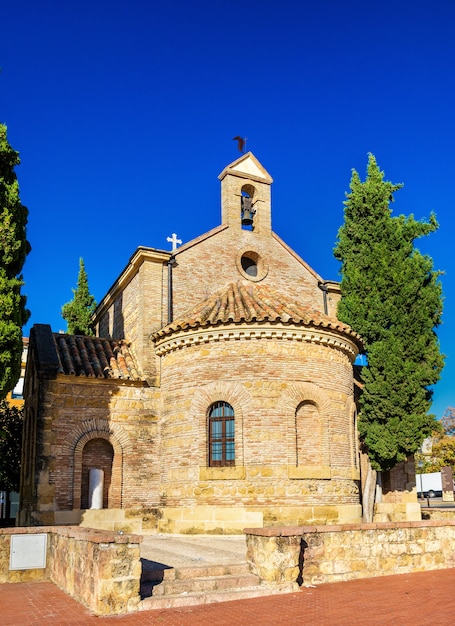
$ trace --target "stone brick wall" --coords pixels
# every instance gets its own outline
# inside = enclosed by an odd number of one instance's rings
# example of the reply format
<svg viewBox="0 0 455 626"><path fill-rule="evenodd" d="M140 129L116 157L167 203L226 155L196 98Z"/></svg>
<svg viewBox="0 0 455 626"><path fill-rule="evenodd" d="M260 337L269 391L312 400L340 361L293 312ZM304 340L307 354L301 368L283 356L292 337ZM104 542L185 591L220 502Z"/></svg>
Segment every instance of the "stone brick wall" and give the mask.
<svg viewBox="0 0 455 626"><path fill-rule="evenodd" d="M244 506L263 513L266 524L287 519L285 508L292 508L292 514L308 522L319 505L321 518L342 521L344 514L353 521L359 521L359 473L355 426L351 363L348 356L327 345L279 338L279 328L265 330L263 338L258 326L256 338L248 339L248 329L236 328L234 337L216 341L210 328L211 341L190 342L185 348L168 352L162 358L161 505L169 507L182 506ZM211 404L219 400L229 402L235 411L235 468L208 468L207 412ZM312 418L317 414L318 431L310 451L306 446L305 457L298 458L298 441L305 441L306 425L296 421L296 410L305 401L311 406Z"/></svg>
<svg viewBox="0 0 455 626"><path fill-rule="evenodd" d="M66 527L49 534L50 543L49 550L49 575L51 580L79 602L99 615L119 614L137 609L140 601L140 580L141 574L140 545L141 537L132 535L121 535L89 529L72 528Z"/></svg>
<svg viewBox="0 0 455 626"><path fill-rule="evenodd" d="M267 584L274 586L305 584L318 584L363 578L455 567L455 520L430 521L337 526L303 527L287 527L263 529L245 529L247 540L247 558L254 572Z"/></svg>
<svg viewBox="0 0 455 626"><path fill-rule="evenodd" d="M33 529L11 528L0 528L0 584L8 583L31 582L43 580L49 578L49 574L48 569L37 568L25 570L10 570L10 556L11 536L18 534L31 534L47 532L46 528Z"/></svg>
<svg viewBox="0 0 455 626"><path fill-rule="evenodd" d="M415 464L414 457L412 456L405 462L398 463L392 470L382 473L382 496L383 502L391 503L396 502L401 502L403 493L415 491L416 487L415 470Z"/></svg>
<svg viewBox="0 0 455 626"><path fill-rule="evenodd" d="M422 519L420 505L417 500L414 458L412 454L407 461L399 463L391 470L386 472L381 472L381 478L382 496L380 501L375 504L373 522L404 521L418 521Z"/></svg>
<svg viewBox="0 0 455 626"><path fill-rule="evenodd" d="M0 583L26 582L49 579L65 592L98 615L118 614L136 610L140 601L140 580L141 572L140 549L141 536L112 533L72 527L42 527L37 529L28 528L0 529ZM17 534L48 533L46 568L41 569L23 570L9 570L11 536Z"/></svg>
<svg viewBox="0 0 455 626"><path fill-rule="evenodd" d="M235 230L241 230L241 200L242 192L246 192L252 201L252 207L255 212L254 219L254 231L263 234L270 233L271 225L271 203L270 199L272 178L254 156L245 155L225 168L219 177L221 181L222 221Z"/></svg>
<svg viewBox="0 0 455 626"><path fill-rule="evenodd" d="M322 279L311 269L275 235L263 236L255 232L226 228L222 228L210 236L196 240L197 244L185 246L177 250L176 256L177 264L173 271L173 289L174 317L178 318L205 299L209 295L232 282L243 281L245 277L240 264L241 255L248 252L255 252L263 265L265 274L260 283L280 291L283 295L313 307L317 310L323 311L323 293L317 283Z"/></svg>
<svg viewBox="0 0 455 626"><path fill-rule="evenodd" d="M447 508L438 508L436 504L432 506L430 503L430 506L426 506L421 509L422 520L455 520L455 510Z"/></svg>
<svg viewBox="0 0 455 626"><path fill-rule="evenodd" d="M125 270L97 308L95 323L98 336L119 339L126 339L132 343L137 362L151 386L157 384L159 372L158 360L154 353L150 339L150 334L164 325L167 321L167 278L168 274L167 263L171 254L146 248L139 248Z"/></svg>
<svg viewBox="0 0 455 626"><path fill-rule="evenodd" d="M41 388L43 402L38 416L31 412L27 414L25 428L33 431L35 419L37 426L37 461L28 459L26 464L30 471L29 488L22 491L20 525L53 524L64 518L58 512L79 511L87 504L87 473L83 476L84 459L83 452L86 444L101 439L113 448L113 462L105 479L109 482L105 496L109 508L136 508L157 506L159 490L157 403L156 390L141 383L128 382L123 384L118 381L69 377L60 375L54 380L43 381ZM78 519L68 518L69 523L77 523Z"/></svg>

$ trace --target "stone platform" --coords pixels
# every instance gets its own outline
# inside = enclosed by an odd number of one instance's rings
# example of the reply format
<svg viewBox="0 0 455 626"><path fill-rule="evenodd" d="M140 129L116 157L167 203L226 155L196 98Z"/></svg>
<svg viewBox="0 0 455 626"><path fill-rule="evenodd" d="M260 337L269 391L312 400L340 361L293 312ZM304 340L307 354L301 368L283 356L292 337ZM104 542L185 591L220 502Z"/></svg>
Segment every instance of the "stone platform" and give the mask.
<svg viewBox="0 0 455 626"><path fill-rule="evenodd" d="M246 540L245 535L181 535L168 535L158 534L156 535L144 535L140 548L141 558L163 564L168 567L177 568L210 564L222 565L246 563Z"/></svg>

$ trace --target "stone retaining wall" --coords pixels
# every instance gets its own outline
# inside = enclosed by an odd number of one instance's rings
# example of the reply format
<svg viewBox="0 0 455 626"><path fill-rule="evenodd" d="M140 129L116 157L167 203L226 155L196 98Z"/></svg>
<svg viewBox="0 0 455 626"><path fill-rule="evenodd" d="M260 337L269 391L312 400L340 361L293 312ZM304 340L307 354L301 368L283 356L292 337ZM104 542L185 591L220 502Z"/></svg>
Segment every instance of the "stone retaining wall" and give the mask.
<svg viewBox="0 0 455 626"><path fill-rule="evenodd" d="M455 520L429 520L420 522L378 523L358 525L316 526L245 529L247 544L247 559L253 572L259 576L264 584L274 587L287 588L304 584L317 584L363 578L455 567Z"/></svg>
<svg viewBox="0 0 455 626"><path fill-rule="evenodd" d="M141 574L140 545L142 538L136 535L122 534L77 527L35 527L0 529L0 583L7 583L50 580L69 595L98 615L118 614L136 610L140 601L140 578ZM47 533L47 550L46 567L42 569L10 570L10 555L11 537L15 535L36 534Z"/></svg>
<svg viewBox="0 0 455 626"><path fill-rule="evenodd" d="M448 509L442 508L433 507L422 507L421 511L422 519L425 520L455 520L455 509L447 508Z"/></svg>

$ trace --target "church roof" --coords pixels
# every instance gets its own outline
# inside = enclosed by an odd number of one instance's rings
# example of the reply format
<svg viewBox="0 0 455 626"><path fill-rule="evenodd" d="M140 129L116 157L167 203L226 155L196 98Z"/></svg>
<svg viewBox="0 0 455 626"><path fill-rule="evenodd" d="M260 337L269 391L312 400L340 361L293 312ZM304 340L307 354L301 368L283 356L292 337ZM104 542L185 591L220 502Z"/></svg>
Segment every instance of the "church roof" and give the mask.
<svg viewBox="0 0 455 626"><path fill-rule="evenodd" d="M54 340L58 358L58 373L70 375L109 379L142 380L135 365L134 359L128 347L127 341L115 340L84 336L53 333Z"/></svg>
<svg viewBox="0 0 455 626"><path fill-rule="evenodd" d="M360 336L347 325L334 318L328 316L301 302L295 301L273 289L264 285L252 284L246 285L239 282L231 283L225 288L213 294L190 311L183 317L172 322L153 335L155 340L179 331L231 323L250 322L275 322L290 323L301 325L327 328L350 335L358 343L362 342Z"/></svg>

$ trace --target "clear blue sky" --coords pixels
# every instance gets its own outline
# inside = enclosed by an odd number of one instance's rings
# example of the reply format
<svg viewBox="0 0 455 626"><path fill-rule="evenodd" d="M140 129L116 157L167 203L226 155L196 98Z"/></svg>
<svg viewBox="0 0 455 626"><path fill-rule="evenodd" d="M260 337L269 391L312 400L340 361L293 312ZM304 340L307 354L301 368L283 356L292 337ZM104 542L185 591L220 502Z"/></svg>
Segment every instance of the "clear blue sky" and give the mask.
<svg viewBox="0 0 455 626"><path fill-rule="evenodd" d="M35 323L50 323L54 331L67 329L59 311L76 287L79 257L84 258L91 291L99 301L139 245L169 249L166 238L174 232L185 242L220 224L219 172L239 155L233 136L248 137L247 146L273 176L273 229L325 279L339 279L339 266L332 252L343 217L343 202L354 167L364 179L368 152L374 153L388 180L406 183L396 195L393 214L412 213L420 220L435 210L441 230L417 244L445 273L442 279L445 297L444 323L438 331L447 366L436 388L433 409L439 418L455 401L452 385L455 374L455 260L453 252L454 213L455 5L452 1L386 0L380 3L363 1L190 0L81 0L77 3L53 0L16 0L2 6L0 50L0 121L7 124L9 141L21 154L22 164L17 168L22 200L30 209L28 235L33 249L24 268L25 290L32 316L24 334Z"/></svg>

